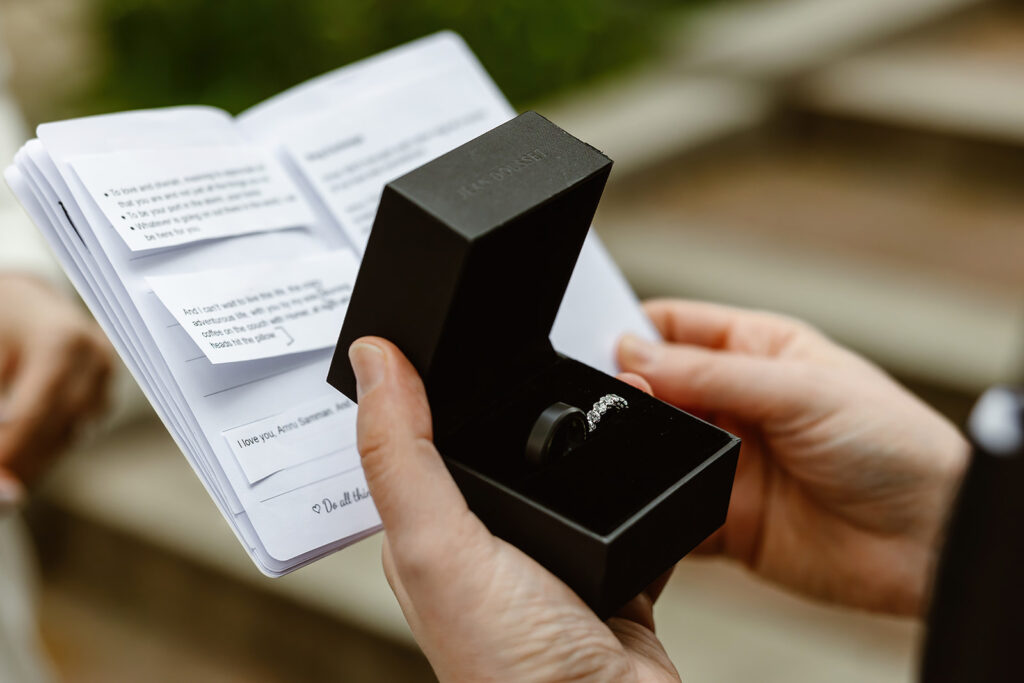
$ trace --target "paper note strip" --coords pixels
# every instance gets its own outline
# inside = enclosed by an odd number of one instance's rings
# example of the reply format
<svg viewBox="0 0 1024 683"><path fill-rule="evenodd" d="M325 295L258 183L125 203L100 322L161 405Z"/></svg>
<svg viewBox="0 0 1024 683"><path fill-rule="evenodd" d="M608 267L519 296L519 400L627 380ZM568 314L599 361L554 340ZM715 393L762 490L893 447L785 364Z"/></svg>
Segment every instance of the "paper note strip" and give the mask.
<svg viewBox="0 0 1024 683"><path fill-rule="evenodd" d="M114 227L133 251L163 248L209 239L308 225L314 221L312 211L278 161L267 151L251 146L230 146L137 150L79 157L70 162L80 179Z"/></svg>
<svg viewBox="0 0 1024 683"><path fill-rule="evenodd" d="M288 412L225 431L224 435L248 480L252 483L293 466L342 451L351 451L352 466L358 463L359 457L355 449L355 404L339 393L332 393L300 404Z"/></svg>
<svg viewBox="0 0 1024 683"><path fill-rule="evenodd" d="M302 259L177 275L146 278L154 292L212 363L246 361L325 348L335 343L344 318L358 266L353 254L345 249Z"/></svg>
<svg viewBox="0 0 1024 683"><path fill-rule="evenodd" d="M223 433L250 484L292 466L340 451L351 451L352 467L358 463L358 454L355 447L355 405L341 394L334 393L304 403L284 413L229 430Z"/></svg>

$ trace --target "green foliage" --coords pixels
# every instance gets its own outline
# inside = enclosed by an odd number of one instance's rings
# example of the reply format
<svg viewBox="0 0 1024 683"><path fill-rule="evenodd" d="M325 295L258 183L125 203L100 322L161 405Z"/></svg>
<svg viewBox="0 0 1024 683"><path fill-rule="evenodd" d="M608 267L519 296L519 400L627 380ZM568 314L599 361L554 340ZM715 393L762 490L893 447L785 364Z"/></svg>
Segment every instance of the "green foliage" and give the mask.
<svg viewBox="0 0 1024 683"><path fill-rule="evenodd" d="M680 6L678 2L658 0L99 0L98 25L108 49L108 70L89 109L135 108L187 103L211 104L235 113L301 81L363 57L446 27L462 34L511 101L523 103L636 62L656 49L659 25Z"/></svg>

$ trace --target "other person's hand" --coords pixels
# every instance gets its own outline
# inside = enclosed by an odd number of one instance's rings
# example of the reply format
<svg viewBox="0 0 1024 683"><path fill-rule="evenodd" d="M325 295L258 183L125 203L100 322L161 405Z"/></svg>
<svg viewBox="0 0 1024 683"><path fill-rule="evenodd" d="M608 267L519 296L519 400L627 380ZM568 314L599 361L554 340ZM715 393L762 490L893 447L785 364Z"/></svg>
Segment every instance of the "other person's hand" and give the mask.
<svg viewBox="0 0 1024 683"><path fill-rule="evenodd" d="M906 615L921 613L939 535L968 456L968 445L953 425L866 360L833 343L806 324L780 316L701 303L663 300L649 302L645 308L667 343L650 343L628 335L618 349L622 368L648 379L657 397L702 416L744 438L727 522L701 549L737 558L762 576L806 595L855 607Z"/></svg>
<svg viewBox="0 0 1024 683"><path fill-rule="evenodd" d="M602 623L571 589L515 547L493 536L470 510L434 446L430 411L422 383L413 367L391 343L378 338L365 338L352 345L349 355L359 382L358 447L368 484L385 528L383 559L385 572L416 638L441 681L678 681L678 676L653 630L652 607L665 579L634 600L617 617ZM623 377L640 388L648 389L638 378Z"/></svg>
<svg viewBox="0 0 1024 683"><path fill-rule="evenodd" d="M34 277L0 273L0 505L16 504L24 493L24 486L31 484L61 450L67 446L82 423L105 408L108 382L112 367L112 352L108 342L94 322L67 298Z"/></svg>

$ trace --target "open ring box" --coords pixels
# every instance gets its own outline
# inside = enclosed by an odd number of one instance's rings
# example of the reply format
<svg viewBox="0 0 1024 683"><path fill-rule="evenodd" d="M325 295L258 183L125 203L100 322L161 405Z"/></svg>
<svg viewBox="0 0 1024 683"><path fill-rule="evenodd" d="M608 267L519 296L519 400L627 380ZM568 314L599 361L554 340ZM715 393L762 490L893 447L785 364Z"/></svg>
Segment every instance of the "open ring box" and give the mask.
<svg viewBox="0 0 1024 683"><path fill-rule="evenodd" d="M385 187L327 380L355 402L357 385L346 352L353 341L368 334L393 340L420 373L430 401L437 447L471 508L494 534L516 545L564 581L603 619L613 614L725 522L740 439L554 350L548 337L611 168L612 160L530 111L395 180ZM625 398L629 408L608 412L581 445L538 465L523 453L539 415L558 401L586 410L607 393Z"/></svg>

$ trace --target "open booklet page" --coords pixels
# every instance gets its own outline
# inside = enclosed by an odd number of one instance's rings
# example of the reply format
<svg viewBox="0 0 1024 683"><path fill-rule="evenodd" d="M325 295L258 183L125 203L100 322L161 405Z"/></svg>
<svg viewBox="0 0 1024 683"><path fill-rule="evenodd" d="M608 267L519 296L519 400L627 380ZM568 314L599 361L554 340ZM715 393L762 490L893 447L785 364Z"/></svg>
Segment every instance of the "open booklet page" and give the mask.
<svg viewBox="0 0 1024 683"><path fill-rule="evenodd" d="M329 361L384 183L512 118L514 112L459 37L443 32L320 77L261 104L234 120L219 110L194 107L117 114L43 125L6 175L238 537L263 572L277 576L373 532L380 523L366 488L355 446L355 406L325 383ZM625 331L654 335L630 290L594 236L585 245L551 337L560 351L612 373L614 340Z"/></svg>

